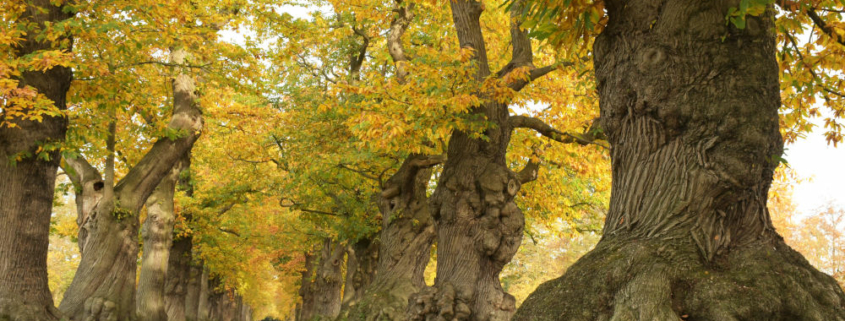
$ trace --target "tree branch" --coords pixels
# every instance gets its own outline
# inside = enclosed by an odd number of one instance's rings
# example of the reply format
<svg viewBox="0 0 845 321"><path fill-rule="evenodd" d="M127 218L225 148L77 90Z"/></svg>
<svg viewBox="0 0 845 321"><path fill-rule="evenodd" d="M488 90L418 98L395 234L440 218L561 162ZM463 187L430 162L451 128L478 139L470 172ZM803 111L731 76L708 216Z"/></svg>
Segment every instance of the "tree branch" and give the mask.
<svg viewBox="0 0 845 321"><path fill-rule="evenodd" d="M403 84L408 73L404 65L409 60L406 55L402 41L403 36L414 16L413 10L414 8L414 3L403 5L403 0L395 0L393 12L395 14L390 26L387 38L388 51L392 58L396 69L396 74L397 80Z"/></svg>
<svg viewBox="0 0 845 321"><path fill-rule="evenodd" d="M582 145L594 144L609 150L607 146L600 144L595 141L596 139L590 131L584 134L572 134L559 131L539 119L531 117L518 115L520 116L511 116L509 120L512 127L517 128L527 128L532 129L544 136L556 141L563 143L576 143ZM598 123L594 120L593 126L590 127L591 129Z"/></svg>
<svg viewBox="0 0 845 321"><path fill-rule="evenodd" d="M517 173L517 176L521 184L523 184L534 181L538 178L538 174L540 163L531 159L520 172Z"/></svg>
<svg viewBox="0 0 845 321"><path fill-rule="evenodd" d="M234 235L238 237L240 237L242 236L238 233L232 230L220 227L220 228L217 229L222 232Z"/></svg>
<svg viewBox="0 0 845 321"><path fill-rule="evenodd" d="M845 37L839 36L830 25L827 24L817 13L814 8L810 8L806 10L807 14L813 22L819 29L833 40L841 45L845 46Z"/></svg>
<svg viewBox="0 0 845 321"><path fill-rule="evenodd" d="M173 114L168 125L168 129L180 132L187 132L184 136L176 139L164 138L159 138L150 150L144 156L115 187L115 196L120 206L137 213L160 181L183 155L188 152L200 135L203 124L202 115L196 103L197 98L193 79L183 71L174 76L173 85ZM176 49L171 54L172 63L180 66L184 61L186 53L183 49Z"/></svg>

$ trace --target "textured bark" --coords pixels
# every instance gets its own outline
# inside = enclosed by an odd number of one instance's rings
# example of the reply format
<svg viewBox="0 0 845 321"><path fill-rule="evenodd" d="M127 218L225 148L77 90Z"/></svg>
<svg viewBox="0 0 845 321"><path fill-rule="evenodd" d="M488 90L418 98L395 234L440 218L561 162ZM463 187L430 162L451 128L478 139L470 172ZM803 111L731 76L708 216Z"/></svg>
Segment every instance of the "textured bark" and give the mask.
<svg viewBox="0 0 845 321"><path fill-rule="evenodd" d="M523 214L513 200L522 183L520 177L508 168L505 157L513 129L506 104L500 102L484 93L478 93L485 103L472 110L476 114L482 116L492 124L484 133L487 139L473 138L469 133L457 131L450 138L446 162L436 189L431 198L432 215L435 221L438 249L437 273L434 287L427 287L410 299L407 317L412 320L444 319L449 320L507 320L515 309L515 298L503 291L498 278L503 266L510 261L521 243L524 223ZM481 2L462 0L450 1L453 19L461 48L473 48L477 80L482 81L491 75L479 19L484 7ZM512 61L496 75L502 76L519 67L533 68L530 42L525 39L525 32L516 26L512 34L513 54ZM525 84L519 84L517 90Z"/></svg>
<svg viewBox="0 0 845 321"><path fill-rule="evenodd" d="M345 252L345 248L335 241L325 239L320 249L318 258L317 253L306 255L306 269L302 275L300 294L302 298L302 305L298 320L307 321L316 320L333 319L338 316L341 307L342 267L343 256Z"/></svg>
<svg viewBox="0 0 845 321"><path fill-rule="evenodd" d="M342 304L342 309L349 305L353 305L362 298L366 289L371 283L376 273L376 269L378 261L379 247L378 241L369 238L360 240L347 247L347 257L346 274Z"/></svg>
<svg viewBox="0 0 845 321"><path fill-rule="evenodd" d="M66 159L62 167L66 174L67 173L75 188L75 202L77 206L77 216L78 236L77 241L81 254L87 239L88 233L85 227L91 212L95 207L103 196L104 186L103 178L98 170L84 159L80 158Z"/></svg>
<svg viewBox="0 0 845 321"><path fill-rule="evenodd" d="M170 251L173 241L173 230L175 218L174 205L175 190L181 172L188 167L189 157L187 153L184 158L174 166L169 174L163 178L156 189L147 200L146 204L147 212L147 217L142 227L141 232L144 248L142 256L138 282L136 307L138 319L152 321L168 321L165 299L165 288L167 280Z"/></svg>
<svg viewBox="0 0 845 321"><path fill-rule="evenodd" d="M227 291L223 291L221 292L214 292L209 295L209 302L210 306L208 320L219 321L232 321L237 320L238 312L238 305L236 300L233 300L231 294Z"/></svg>
<svg viewBox="0 0 845 321"><path fill-rule="evenodd" d="M188 276L186 293L184 301L185 307L185 320L190 321L195 321L200 319L199 314L201 294L203 290L203 267L199 265L189 263L190 265L188 272Z"/></svg>
<svg viewBox="0 0 845 321"><path fill-rule="evenodd" d="M185 136L175 139L163 138L158 140L147 154L115 185L111 194L108 178L103 196L91 211L84 227L88 234L82 249L82 260L71 284L66 292L60 308L64 314L76 320L135 320L135 285L138 249L138 214L149 196L177 162L186 154L198 137L202 126L202 116L196 104L195 86L192 78L183 72L173 79L174 109L168 128L185 132ZM184 50L174 50L172 59L178 65L184 61Z"/></svg>
<svg viewBox="0 0 845 321"><path fill-rule="evenodd" d="M45 116L41 122L17 119L12 120L17 128L0 127L0 209L0 320L58 320L59 314L55 307L48 287L46 266L49 235L49 228L56 174L60 158L58 149L48 152L49 160L41 160L36 157L39 145L60 143L64 140L68 121L63 117ZM58 109L66 110L66 95L73 77L70 68L58 66L42 72L27 71L18 79L20 86L31 86L53 102ZM55 23L72 17L46 0L36 0L27 3L26 11L17 22L30 21L42 28L46 22ZM40 50L51 50L58 49L60 38L54 43L35 40L40 32L30 31L23 40L14 47L14 54L19 57L34 53ZM12 165L11 161L17 154L23 152L32 155ZM44 12L37 11L36 7L44 8ZM5 117L4 112L0 111L0 118Z"/></svg>
<svg viewBox="0 0 845 321"><path fill-rule="evenodd" d="M183 237L173 241L172 247L170 252L166 279L165 292L165 308L168 321L186 321L187 301L189 290L189 283L192 266L191 262L192 258L191 254L192 240L190 237ZM192 321L196 320L196 305L195 303Z"/></svg>
<svg viewBox="0 0 845 321"><path fill-rule="evenodd" d="M378 263L374 279L360 299L347 302L342 310L340 319L355 320L406 320L405 312L409 297L425 286L424 271L430 257L430 251L434 238L434 223L430 214L426 192L426 188L433 172L429 167L442 160L433 160L429 157L414 155L404 161L403 165L386 183L378 201L383 221L380 236L380 248L378 252Z"/></svg>
<svg viewBox="0 0 845 321"><path fill-rule="evenodd" d="M812 268L802 256L788 247L774 230L766 205L767 193L782 150L782 140L778 130L779 89L773 14L749 18L743 31L725 23L725 16L730 7L739 7L740 1L703 2L699 1L638 0L634 1L605 1L611 19L594 46L602 125L612 146L612 196L601 242L560 278L541 285L524 303L514 320L845 320L845 295L832 278Z"/></svg>
<svg viewBox="0 0 845 321"><path fill-rule="evenodd" d="M203 266L200 273L199 282L199 294L197 298L196 313L196 320L209 320L210 310L211 310L210 301L210 294L213 290L213 286L208 283L210 282L209 275L209 271L207 267ZM186 303L193 303L190 300ZM188 308L192 308L189 304Z"/></svg>

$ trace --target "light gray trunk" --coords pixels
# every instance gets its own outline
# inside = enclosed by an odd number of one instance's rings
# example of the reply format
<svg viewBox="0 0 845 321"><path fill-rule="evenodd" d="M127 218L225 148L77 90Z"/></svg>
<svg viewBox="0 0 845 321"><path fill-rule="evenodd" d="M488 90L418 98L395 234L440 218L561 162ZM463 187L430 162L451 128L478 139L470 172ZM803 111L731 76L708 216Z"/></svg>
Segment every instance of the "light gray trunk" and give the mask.
<svg viewBox="0 0 845 321"><path fill-rule="evenodd" d="M141 232L143 243L143 250L138 285L136 306L138 319L144 321L167 321L168 317L166 309L165 293L173 234L173 225L175 220L174 205L174 199L177 182L182 171L188 167L188 153L184 158L176 164L168 175L163 178L156 189L147 200L146 204L147 212L147 217L142 227Z"/></svg>
<svg viewBox="0 0 845 321"><path fill-rule="evenodd" d="M612 195L601 242L558 279L542 284L523 304L514 320L726 320L730 321L761 320L845 320L845 295L832 278L811 267L802 256L787 246L772 226L766 205L768 192L783 146L778 128L780 100L773 8L758 18L749 16L744 30L726 23L725 17L731 7L740 7L740 0L714 2L653 0L605 1L609 17L608 25L594 43L594 57L603 128L612 146Z"/></svg>
<svg viewBox="0 0 845 321"><path fill-rule="evenodd" d="M196 104L195 86L192 78L183 72L174 78L174 109L169 128L187 132L187 136L175 139L160 138L148 153L115 185L110 195L110 186L105 186L105 193L88 217L84 227L88 234L82 249L82 260L71 284L66 292L60 308L65 315L78 320L135 320L135 284L138 250L138 214L149 196L160 182L189 150L198 137L202 126L202 116ZM174 50L172 60L178 64L184 62L184 50Z"/></svg>
<svg viewBox="0 0 845 321"><path fill-rule="evenodd" d="M67 124L66 118L45 116L40 122L20 119L15 116L11 121L16 128L0 125L0 276L0 320L57 320L60 316L54 306L47 280L47 257L53 196L60 156L58 148L47 152L48 160L37 157L40 144L58 144L64 141ZM20 86L31 86L40 94L53 101L54 106L60 110L66 110L66 95L73 77L70 68L57 66L43 72L27 71L18 78ZM26 12L14 22L30 21L41 28L46 23L56 24L72 17L46 0L27 1ZM13 46L15 56L20 57L44 50L56 50L55 45L68 37L57 39L55 43L35 40L39 32L30 31L22 41ZM12 164L18 153L30 153L27 157ZM0 111L0 120L6 117L5 111ZM44 8L42 13L35 8ZM23 112L32 112L25 108Z"/></svg>

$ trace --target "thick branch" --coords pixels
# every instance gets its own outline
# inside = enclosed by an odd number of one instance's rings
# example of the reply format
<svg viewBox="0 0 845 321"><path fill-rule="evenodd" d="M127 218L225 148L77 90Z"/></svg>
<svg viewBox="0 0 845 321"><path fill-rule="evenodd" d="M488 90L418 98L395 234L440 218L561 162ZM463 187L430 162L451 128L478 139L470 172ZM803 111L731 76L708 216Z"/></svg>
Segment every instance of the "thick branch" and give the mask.
<svg viewBox="0 0 845 321"><path fill-rule="evenodd" d="M201 112L196 104L196 97L194 81L189 75L180 72L173 80L174 105L172 117L168 125L168 129L184 133L182 137L176 139L160 138L151 149L129 172L115 187L115 195L120 206L135 212L139 211L146 199L152 192L161 180L174 165L188 151L199 136L203 124ZM171 60L174 64L181 65L185 59L186 51L177 48L172 54Z"/></svg>
<svg viewBox="0 0 845 321"><path fill-rule="evenodd" d="M352 28L355 33L363 38L363 43L359 49L357 54L350 56L350 76L354 81L359 79L360 70L366 57L366 53L370 42L370 37L361 29L353 26Z"/></svg>
<svg viewBox="0 0 845 321"><path fill-rule="evenodd" d="M845 38L837 34L834 29L823 20L812 7L806 10L807 14L816 26L824 33L838 43L845 46Z"/></svg>
<svg viewBox="0 0 845 321"><path fill-rule="evenodd" d="M74 186L81 191L88 182L102 182L103 180L102 176L97 169L80 155L79 155L74 158L63 158L64 162L61 163L61 167L68 176Z"/></svg>
<svg viewBox="0 0 845 321"><path fill-rule="evenodd" d="M525 116L511 116L509 120L513 128L527 128L532 129L544 136L556 141L563 143L576 143L582 145L595 144L602 147L609 148L596 142L596 139L590 131L583 134L574 134L562 132L555 129L541 120L536 118ZM594 120L594 126L597 121Z"/></svg>
<svg viewBox="0 0 845 321"><path fill-rule="evenodd" d="M514 82L508 84L508 86L515 91L519 91L531 82L557 69L562 66L569 66L574 65L570 62L564 62L543 67L539 68L535 68L530 70L528 79L520 79Z"/></svg>
<svg viewBox="0 0 845 321"><path fill-rule="evenodd" d="M521 184L523 184L534 181L538 178L538 174L540 163L531 159L526 165L517 175L518 179L519 179Z"/></svg>
<svg viewBox="0 0 845 321"><path fill-rule="evenodd" d="M392 58L396 69L397 80L403 84L408 73L404 65L408 60L402 42L402 38L414 16L413 10L415 5L412 3L404 5L402 0L395 0L393 11L395 14L390 26L387 39L388 51Z"/></svg>

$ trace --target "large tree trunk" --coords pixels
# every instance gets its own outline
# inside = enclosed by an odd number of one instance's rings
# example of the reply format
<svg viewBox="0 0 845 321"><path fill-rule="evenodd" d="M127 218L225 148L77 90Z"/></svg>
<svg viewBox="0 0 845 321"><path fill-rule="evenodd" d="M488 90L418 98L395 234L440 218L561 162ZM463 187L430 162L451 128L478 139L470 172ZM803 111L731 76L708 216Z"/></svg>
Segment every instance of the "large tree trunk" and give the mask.
<svg viewBox="0 0 845 321"><path fill-rule="evenodd" d="M48 160L37 158L40 144L59 144L64 140L68 121L63 117L44 116L42 121L25 120L15 117L10 121L17 127L0 126L0 276L0 320L58 320L58 312L54 307L47 280L47 257L49 238L49 229L56 175L60 160L59 148L48 150ZM23 73L19 80L19 86L31 86L47 98L60 110L66 110L66 95L71 83L72 75L70 68L57 66L43 72L28 71ZM72 17L46 0L36 0L28 3L25 13L17 21L30 21L42 28L47 21L53 24ZM14 47L15 55L19 57L35 53L40 50L56 50L61 39L51 42L36 41L39 31L29 31L24 40ZM12 164L18 153L29 153L27 157ZM0 119L6 118L5 111L0 111ZM39 7L46 11L39 12Z"/></svg>
<svg viewBox="0 0 845 321"><path fill-rule="evenodd" d="M188 74L180 73L173 79L174 109L169 128L186 132L186 136L175 139L160 138L148 153L112 189L108 172L102 198L94 207L85 224L85 230L89 233L82 248L82 260L71 284L66 292L60 308L66 315L76 320L135 320L135 281L138 251L138 214L149 196L160 182L189 150L198 137L202 126L202 116L197 106L194 81ZM172 52L172 61L176 64L184 63L185 51L180 49Z"/></svg>
<svg viewBox="0 0 845 321"><path fill-rule="evenodd" d="M165 308L168 321L186 321L187 301L189 290L189 282L191 275L192 264L191 263L192 258L191 254L192 240L190 237L183 237L173 241L173 245L170 251L168 267L166 278L165 293ZM195 306L192 321L196 320L196 306Z"/></svg>
<svg viewBox="0 0 845 321"><path fill-rule="evenodd" d="M385 187L378 200L383 222L380 237L380 248L377 255L378 263L374 278L369 287L365 287L363 296L345 302L340 317L350 320L405 320L406 316L405 312L410 296L425 286L424 271L430 257L430 251L434 238L434 224L429 211L426 189L432 173L431 166L443 160L418 155L414 155L405 160L397 172L386 182Z"/></svg>
<svg viewBox="0 0 845 321"><path fill-rule="evenodd" d="M725 17L730 7L739 7L740 0L718 2L653 0L619 1L605 1L610 21L594 45L596 74L600 100L602 125L612 146L612 196L602 239L596 248L571 267L563 277L543 284L522 304L516 320L845 320L845 295L832 278L814 269L774 231L766 206L767 192L783 148L777 125L780 102L773 15L771 10L760 17L749 17L744 31L726 24Z"/></svg>
<svg viewBox="0 0 845 321"><path fill-rule="evenodd" d="M480 92L485 102L472 111L493 124L484 133L487 139L473 138L469 133L457 131L451 137L443 171L432 198L432 215L436 222L438 253L436 280L434 288L426 288L413 298L409 308L409 317L413 320L426 320L432 318L442 318L448 320L507 320L515 309L515 298L503 291L498 277L504 265L510 261L521 243L524 223L523 214L513 200L522 183L519 176L507 167L505 158L513 127L510 122L507 106ZM491 75L479 19L484 7L481 2L457 0L450 2L455 26L461 47L473 49L477 70L476 79L482 81ZM514 44L514 60L518 59L517 50L522 48Z"/></svg>
<svg viewBox="0 0 845 321"><path fill-rule="evenodd" d="M168 317L166 309L165 293L172 242L175 217L174 206L174 199L177 182L182 171L188 167L189 157L187 153L184 158L174 166L170 173L161 181L156 189L147 200L146 204L147 212L147 217L142 227L141 232L143 243L143 252L138 283L136 308L138 320L161 321L167 321Z"/></svg>
<svg viewBox="0 0 845 321"><path fill-rule="evenodd" d="M338 316L341 307L342 267L343 256L345 249L340 243L329 239L325 239L319 251L319 257L314 254L306 254L306 269L302 275L300 294L302 298L302 305L299 320L305 321L329 319L333 319Z"/></svg>

